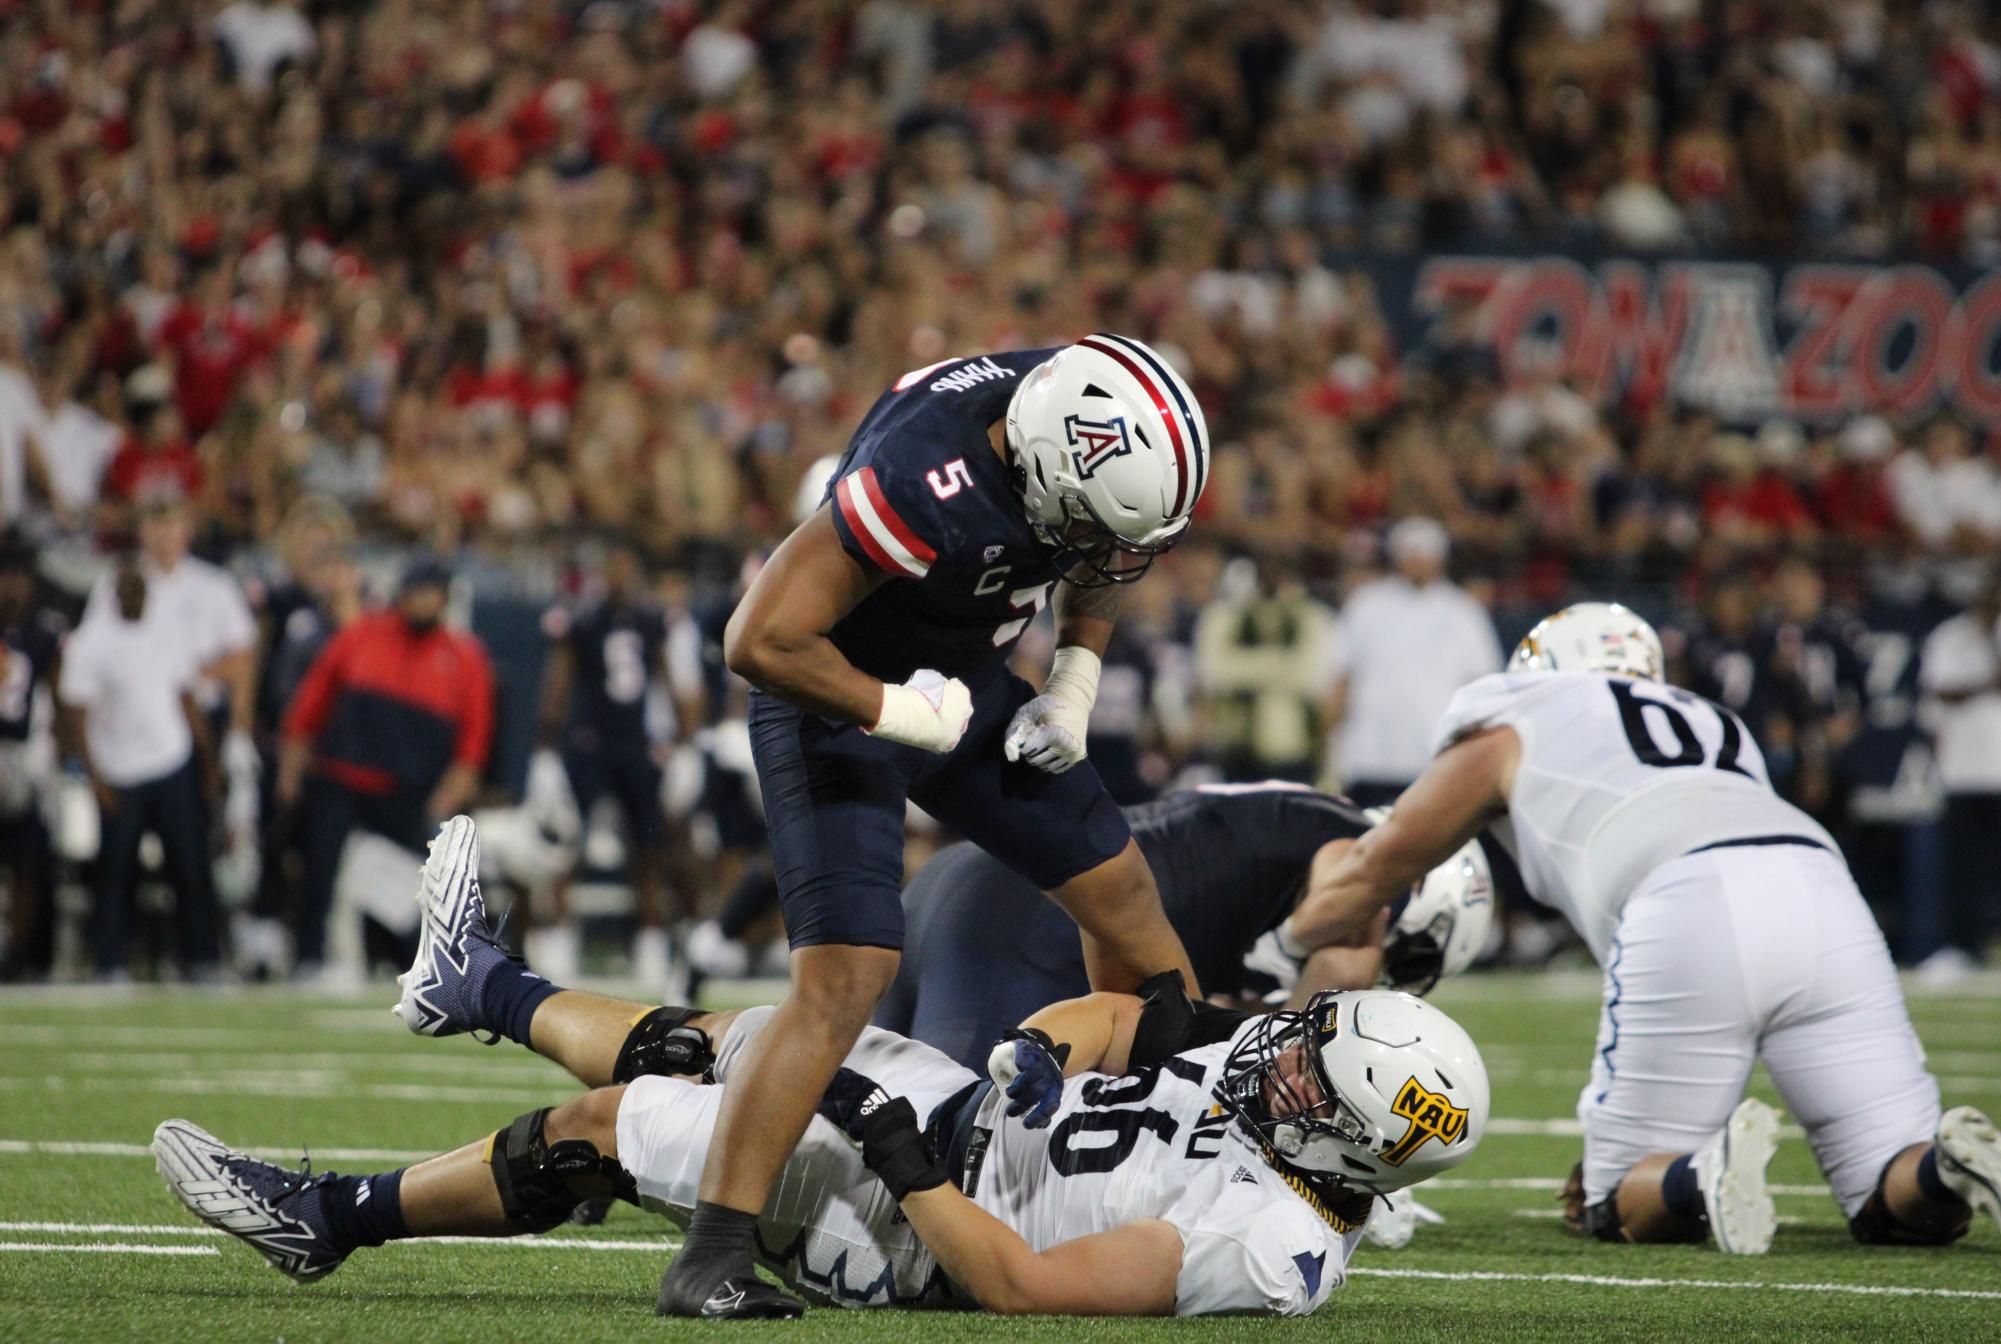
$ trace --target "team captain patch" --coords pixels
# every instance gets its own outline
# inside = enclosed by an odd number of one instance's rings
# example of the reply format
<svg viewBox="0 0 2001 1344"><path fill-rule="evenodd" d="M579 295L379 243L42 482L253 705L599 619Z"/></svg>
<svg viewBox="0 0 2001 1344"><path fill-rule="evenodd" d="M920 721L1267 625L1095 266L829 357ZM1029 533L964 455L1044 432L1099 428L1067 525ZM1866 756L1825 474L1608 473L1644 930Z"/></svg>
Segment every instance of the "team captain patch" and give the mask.
<svg viewBox="0 0 2001 1344"><path fill-rule="evenodd" d="M1410 1122L1409 1128L1401 1138L1381 1155L1384 1162L1392 1166L1400 1166L1427 1141L1435 1138L1448 1145L1462 1137L1468 1125L1468 1110L1452 1105L1447 1098L1426 1089L1414 1076L1406 1081L1392 1105L1392 1111Z"/></svg>

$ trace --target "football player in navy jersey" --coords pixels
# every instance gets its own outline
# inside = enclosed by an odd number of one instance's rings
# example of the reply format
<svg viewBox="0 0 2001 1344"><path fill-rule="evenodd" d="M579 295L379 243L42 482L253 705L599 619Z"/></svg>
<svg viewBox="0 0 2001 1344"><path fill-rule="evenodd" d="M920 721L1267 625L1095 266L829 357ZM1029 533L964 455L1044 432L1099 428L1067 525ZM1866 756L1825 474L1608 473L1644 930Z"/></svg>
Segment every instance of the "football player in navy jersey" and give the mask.
<svg viewBox="0 0 2001 1344"><path fill-rule="evenodd" d="M904 375L868 411L839 462L825 503L772 554L733 615L724 639L727 664L754 686L749 723L792 956L790 994L727 1089L686 1244L662 1281L658 1310L671 1315L790 1316L802 1310L795 1299L759 1281L752 1268L755 1219L828 1083L896 974L902 940L903 813L909 800L988 850L1052 896L1078 922L1093 988L1128 991L1153 974L1180 969L1192 989L1196 978L1123 816L1084 757L1086 728L1121 589L1183 537L1207 475L1209 447L1203 416L1189 387L1152 350L1129 338L1097 333L1071 346L949 360ZM1008 671L1005 659L1030 620L1053 600L1059 644L1041 694Z"/></svg>
<svg viewBox="0 0 2001 1344"><path fill-rule="evenodd" d="M637 553L622 544L607 551L602 568L602 592L579 608L553 607L542 621L552 649L544 673L541 734L544 746L558 750L581 820L587 825L597 800L609 794L622 812L638 928L634 950L634 975L657 987L670 977L663 902L665 820L660 800L662 769L654 754L649 712L650 690L664 677L667 642L666 614L646 591L644 568ZM564 919L561 894L567 883L559 887L556 931L561 949L551 973L576 975L575 931Z"/></svg>

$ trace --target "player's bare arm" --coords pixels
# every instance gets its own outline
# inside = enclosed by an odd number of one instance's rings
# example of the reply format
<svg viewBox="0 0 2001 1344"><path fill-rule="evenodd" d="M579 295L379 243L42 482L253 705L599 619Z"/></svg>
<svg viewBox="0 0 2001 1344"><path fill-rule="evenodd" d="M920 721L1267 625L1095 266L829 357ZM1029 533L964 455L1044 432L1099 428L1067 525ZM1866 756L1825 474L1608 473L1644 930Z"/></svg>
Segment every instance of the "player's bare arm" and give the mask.
<svg viewBox="0 0 2001 1344"><path fill-rule="evenodd" d="M830 630L889 576L867 569L844 550L828 509L824 507L789 536L765 563L725 627L725 660L730 669L764 691L814 713L866 725L875 724L883 705L884 683L854 667L827 636Z"/></svg>
<svg viewBox="0 0 2001 1344"><path fill-rule="evenodd" d="M1397 802L1389 816L1332 859L1328 869L1289 921L1295 937L1308 948L1331 945L1359 947L1380 941L1379 914L1400 890L1405 890L1505 811L1521 744L1513 728L1499 727L1472 734L1440 753Z"/></svg>
<svg viewBox="0 0 2001 1344"><path fill-rule="evenodd" d="M1173 1315L1183 1247L1179 1232L1163 1219L1146 1219L1035 1251L1020 1235L947 1183L908 1196L899 1207L953 1283L969 1292L984 1309L1000 1314Z"/></svg>
<svg viewBox="0 0 2001 1344"><path fill-rule="evenodd" d="M1024 1031L1040 1031L1056 1044L1070 1047L1061 1068L1066 1077L1088 1072L1125 1074L1130 1051L1146 1002L1133 994L1100 992L1053 1004L1035 1013L1020 1025Z"/></svg>
<svg viewBox="0 0 2001 1344"><path fill-rule="evenodd" d="M1079 586L1065 579L1056 588L1053 601L1059 649L1066 647L1084 648L1101 658L1108 645L1123 603L1124 589L1119 585Z"/></svg>

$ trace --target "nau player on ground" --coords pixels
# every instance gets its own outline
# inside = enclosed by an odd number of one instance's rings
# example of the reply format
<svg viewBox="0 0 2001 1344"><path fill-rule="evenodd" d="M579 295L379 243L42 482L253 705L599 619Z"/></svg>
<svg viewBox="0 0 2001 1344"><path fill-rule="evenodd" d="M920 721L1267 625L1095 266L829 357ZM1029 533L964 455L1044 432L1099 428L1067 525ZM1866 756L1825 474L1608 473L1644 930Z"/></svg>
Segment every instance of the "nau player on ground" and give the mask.
<svg viewBox="0 0 2001 1344"><path fill-rule="evenodd" d="M1302 1012L1251 1016L1192 1004L1168 972L1144 996L1097 994L1050 1008L996 1049L989 1081L925 1046L873 1027L862 1031L754 1224L756 1258L815 1301L853 1306L977 1306L1008 1313L1175 1314L1311 1312L1342 1280L1372 1198L1458 1165L1479 1143L1489 1106L1485 1070L1468 1036L1440 1011L1408 995L1378 991L1317 995ZM437 1034L501 1030L563 1065L594 1090L439 1157L397 1171L361 1176L294 1172L234 1151L185 1120L162 1123L153 1140L159 1169L178 1198L201 1219L250 1243L274 1266L301 1282L326 1276L356 1249L410 1236L531 1234L558 1226L580 1202L610 1194L689 1221L720 1129L723 1087L762 1037L781 1028L773 1008L707 1015L551 990L492 943L477 886L477 841L469 819L448 822L425 869L422 945L398 1010Z"/></svg>
<svg viewBox="0 0 2001 1344"><path fill-rule="evenodd" d="M1335 857L1383 815L1301 785L1276 781L1259 784L1204 786L1124 810L1133 835L1159 883L1162 904L1211 999L1262 998L1296 1008L1317 990L1391 986L1424 995L1441 976L1464 970L1485 942L1493 907L1491 878L1478 844L1469 844L1427 875L1410 897L1396 906L1378 948L1311 948L1295 941L1287 917L1332 871ZM904 892L906 942L896 981L878 1009L874 1024L932 1045L968 1066L980 1067L1000 1033L1046 1005L1088 992L1089 982L1074 924L1030 883L973 844L959 843L934 855Z"/></svg>
<svg viewBox="0 0 2001 1344"><path fill-rule="evenodd" d="M1742 1093L1759 1058L1802 1127L1856 1238L1864 1243L1939 1244L1963 1235L1975 1210L2001 1218L2001 1142L1990 1119L1968 1106L1941 1113L1938 1085L1926 1069L1883 938L1832 841L1817 823L1772 792L1760 748L1728 709L1661 683L1662 651L1654 630L1626 608L1593 602L1567 608L1536 626L1517 648L1509 669L1458 692L1438 730L1439 753L1386 820L1342 855L1328 884L1293 918L1305 936L1361 946L1382 904L1484 827L1514 852L1531 895L1565 913L1605 969L1605 1003L1591 1076L1578 1102L1586 1147L1572 1216L1603 1239L1645 1242L1714 1238L1725 1252L1763 1253L1777 1221L1763 1175L1777 1140L1778 1114Z"/></svg>
<svg viewBox="0 0 2001 1344"><path fill-rule="evenodd" d="M1010 864L1056 900L1080 925L1093 987L1125 990L1169 968L1195 978L1122 816L1084 756L1086 727L1121 588L1183 536L1207 474L1207 431L1191 390L1140 342L1100 333L1067 347L951 360L904 375L866 414L836 468L827 500L775 550L747 591L724 632L727 664L754 686L748 720L791 955L791 989L728 1086L687 1244L660 1287L663 1315L794 1316L799 1304L751 1274L752 1224L819 1097L895 975L901 943L904 814L908 800ZM1033 616L1053 600L1059 645L1041 694L1007 670L1006 656Z"/></svg>

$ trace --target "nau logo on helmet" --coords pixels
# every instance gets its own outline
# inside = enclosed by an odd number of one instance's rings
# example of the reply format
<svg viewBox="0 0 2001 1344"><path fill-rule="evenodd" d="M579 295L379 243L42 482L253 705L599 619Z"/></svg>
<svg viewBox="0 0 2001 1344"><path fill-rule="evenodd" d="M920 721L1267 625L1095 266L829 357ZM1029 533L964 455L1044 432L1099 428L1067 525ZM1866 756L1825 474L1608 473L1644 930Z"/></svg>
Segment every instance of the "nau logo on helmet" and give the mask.
<svg viewBox="0 0 2001 1344"><path fill-rule="evenodd" d="M1427 1141L1436 1139L1448 1145L1462 1137L1468 1125L1468 1110L1452 1105L1448 1099L1425 1088L1414 1076L1405 1083L1392 1104L1392 1112L1410 1121L1409 1127L1404 1135L1380 1156L1390 1166L1400 1166Z"/></svg>
<svg viewBox="0 0 2001 1344"><path fill-rule="evenodd" d="M1124 416L1116 416L1106 421L1089 420L1073 414L1065 417L1064 424L1067 439L1079 479L1090 479L1100 467L1114 458L1128 454L1132 450Z"/></svg>

